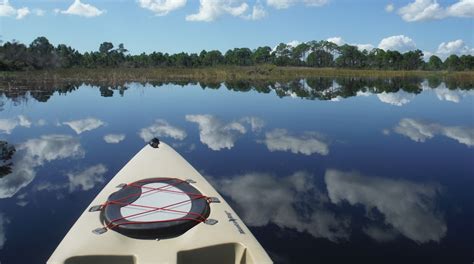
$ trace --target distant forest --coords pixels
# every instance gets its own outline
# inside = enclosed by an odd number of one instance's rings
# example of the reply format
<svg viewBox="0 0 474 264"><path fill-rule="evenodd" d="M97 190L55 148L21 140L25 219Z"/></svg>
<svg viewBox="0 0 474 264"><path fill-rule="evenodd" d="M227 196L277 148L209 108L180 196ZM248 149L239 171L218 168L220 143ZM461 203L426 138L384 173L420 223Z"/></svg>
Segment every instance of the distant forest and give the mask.
<svg viewBox="0 0 474 264"><path fill-rule="evenodd" d="M99 47L98 51L81 53L70 46L60 44L55 47L44 37L38 37L29 45L13 41L1 43L0 48L0 71L15 71L72 68L140 68L163 67L180 67L185 68L208 67L228 65L239 66L248 66L264 64L269 64L279 66L314 67L324 68L328 67L358 69L389 70L438 70L461 71L474 69L474 55L451 55L443 61L438 57L434 55L430 57L428 63L423 60L423 53L420 49L403 53L375 48L370 51L361 51L355 46L345 44L341 46L327 41L311 41L294 46L281 43L274 49L267 46L254 49L244 48L236 48L229 50L223 54L219 50L202 51L198 53L182 53L171 54L159 52L148 54L131 55L122 43L116 47L110 42L103 42Z"/></svg>

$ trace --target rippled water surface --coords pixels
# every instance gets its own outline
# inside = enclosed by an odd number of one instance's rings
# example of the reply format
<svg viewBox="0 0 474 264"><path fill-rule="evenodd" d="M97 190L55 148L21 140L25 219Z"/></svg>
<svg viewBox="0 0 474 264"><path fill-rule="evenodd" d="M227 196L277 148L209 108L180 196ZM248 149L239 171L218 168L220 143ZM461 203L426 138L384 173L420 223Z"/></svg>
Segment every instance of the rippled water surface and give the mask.
<svg viewBox="0 0 474 264"><path fill-rule="evenodd" d="M406 79L352 79L316 78L285 83L250 82L164 84L160 83L132 83L98 86L89 84L25 85L17 89L5 88L0 99L0 138L16 149L12 159L1 162L0 179L0 263L44 263L77 218L100 190L151 137L157 136L171 145L208 179L231 204L276 263L384 263L472 263L474 256L474 93L472 85L434 80Z"/></svg>

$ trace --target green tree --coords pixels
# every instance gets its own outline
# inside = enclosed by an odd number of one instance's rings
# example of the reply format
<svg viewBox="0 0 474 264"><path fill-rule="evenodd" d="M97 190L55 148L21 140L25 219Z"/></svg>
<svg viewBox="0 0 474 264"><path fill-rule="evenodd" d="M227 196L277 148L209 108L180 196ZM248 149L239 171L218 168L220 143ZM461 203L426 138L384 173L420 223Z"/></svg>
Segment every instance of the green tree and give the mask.
<svg viewBox="0 0 474 264"><path fill-rule="evenodd" d="M460 58L463 70L474 70L474 56L472 55L462 55Z"/></svg>
<svg viewBox="0 0 474 264"><path fill-rule="evenodd" d="M443 67L443 63L441 59L437 56L436 55L432 55L429 59L428 63L427 64L427 68L430 70L441 70Z"/></svg>
<svg viewBox="0 0 474 264"><path fill-rule="evenodd" d="M56 56L54 47L49 41L46 37L38 37L31 43L28 49L31 63L36 69L52 68L52 67L56 66L56 60L57 56Z"/></svg>
<svg viewBox="0 0 474 264"><path fill-rule="evenodd" d="M417 49L418 50L405 52L403 55L403 69L408 70L414 70L419 69L424 65L423 56L424 56L422 51Z"/></svg>
<svg viewBox="0 0 474 264"><path fill-rule="evenodd" d="M263 47L260 47L255 50L252 55L252 59L254 63L255 64L270 63L272 59L271 50L271 48L267 46Z"/></svg>
<svg viewBox="0 0 474 264"><path fill-rule="evenodd" d="M463 68L462 63L460 59L457 55L453 54L454 55L450 55L444 62L444 66L446 69L455 71L460 70Z"/></svg>
<svg viewBox="0 0 474 264"><path fill-rule="evenodd" d="M313 67L331 67L333 63L333 55L330 53L321 49L314 51L309 54L306 62L308 66Z"/></svg>

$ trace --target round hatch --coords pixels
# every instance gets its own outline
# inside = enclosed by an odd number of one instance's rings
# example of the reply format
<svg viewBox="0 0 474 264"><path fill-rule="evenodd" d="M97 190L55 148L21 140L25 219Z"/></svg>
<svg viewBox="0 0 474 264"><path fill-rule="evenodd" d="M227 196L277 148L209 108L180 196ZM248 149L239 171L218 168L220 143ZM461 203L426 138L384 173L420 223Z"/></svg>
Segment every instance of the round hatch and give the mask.
<svg viewBox="0 0 474 264"><path fill-rule="evenodd" d="M166 238L178 236L184 233L196 225L206 220L210 213L209 200L189 183L183 180L175 178L149 178L124 185L120 190L110 195L102 210L101 216L107 228L111 229L129 237L147 239Z"/></svg>

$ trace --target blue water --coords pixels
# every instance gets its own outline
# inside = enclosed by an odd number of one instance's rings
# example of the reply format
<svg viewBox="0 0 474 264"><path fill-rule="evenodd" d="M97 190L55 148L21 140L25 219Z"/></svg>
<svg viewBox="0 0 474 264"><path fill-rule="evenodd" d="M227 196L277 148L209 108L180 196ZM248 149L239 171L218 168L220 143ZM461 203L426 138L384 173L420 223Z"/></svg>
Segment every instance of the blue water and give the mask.
<svg viewBox="0 0 474 264"><path fill-rule="evenodd" d="M413 80L398 87L382 87L375 84L352 87L354 83L324 78L326 86L309 86L304 79L290 84L263 84L238 86L224 83L213 89L204 84L162 85L127 83L122 94L114 88L81 85L66 93L52 92L46 96L26 92L15 95L5 91L0 99L0 139L16 147L11 166L12 172L0 178L0 263L44 263L84 209L101 189L153 135L170 144L210 181L235 209L276 263L472 263L474 259L474 129L474 91L470 87L441 83L430 86L427 80Z"/></svg>

